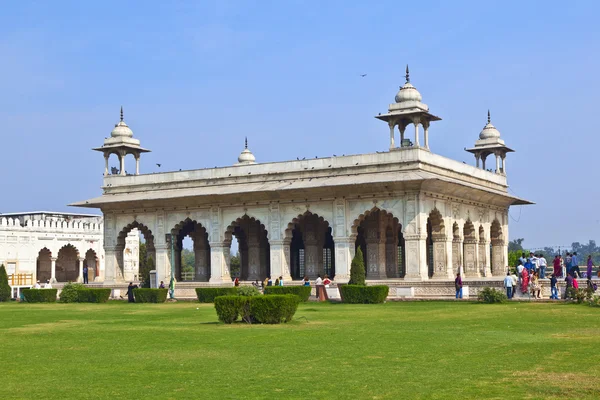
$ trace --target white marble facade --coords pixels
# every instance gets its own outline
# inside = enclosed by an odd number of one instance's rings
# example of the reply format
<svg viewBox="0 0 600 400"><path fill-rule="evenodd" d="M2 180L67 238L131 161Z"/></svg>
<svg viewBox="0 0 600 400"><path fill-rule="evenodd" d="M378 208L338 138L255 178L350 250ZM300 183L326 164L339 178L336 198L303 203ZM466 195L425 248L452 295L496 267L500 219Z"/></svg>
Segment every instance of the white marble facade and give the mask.
<svg viewBox="0 0 600 400"><path fill-rule="evenodd" d="M82 281L82 269L87 264L89 281L104 281L103 217L99 216L79 214L52 212L30 212L22 213L0 214L0 263L6 266L8 274L27 274L33 276L33 281L39 280L43 282L50 280L56 282Z"/></svg>
<svg viewBox="0 0 600 400"><path fill-rule="evenodd" d="M363 250L368 280L451 281L459 270L467 277L502 279L507 261L508 210L511 205L531 203L508 194L504 157L500 167L493 171L465 164L433 153L434 141L429 140L431 122L440 121L422 101L422 96L410 82L407 69L406 83L397 94L387 113L375 117L389 124L389 150L365 154L265 163L258 163L246 144L236 163L228 167L136 175L108 174L106 167L102 196L73 204L81 207L100 208L104 214L105 284L121 283L127 269L122 255L130 231L137 228L145 239L149 254L154 258L159 281L179 278L182 239L188 235L194 241L195 281L219 284L231 283L231 242L235 236L239 245L242 281L282 276L287 280L329 274L338 282L348 281L351 261L358 245ZM109 154L115 149L106 145L96 150ZM489 121L480 135L487 137L491 126ZM408 137L408 126L414 126L413 142ZM499 141L501 136L494 126L494 140Z"/></svg>

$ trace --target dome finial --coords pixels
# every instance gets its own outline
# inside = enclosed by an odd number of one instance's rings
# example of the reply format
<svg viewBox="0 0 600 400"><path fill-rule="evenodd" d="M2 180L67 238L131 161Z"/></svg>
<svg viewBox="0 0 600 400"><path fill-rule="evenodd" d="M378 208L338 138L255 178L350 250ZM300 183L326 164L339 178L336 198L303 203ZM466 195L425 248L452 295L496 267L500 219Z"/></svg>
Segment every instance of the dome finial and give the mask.
<svg viewBox="0 0 600 400"><path fill-rule="evenodd" d="M487 120L488 124L492 122L491 121L490 110L488 108L487 118L489 119Z"/></svg>
<svg viewBox="0 0 600 400"><path fill-rule="evenodd" d="M121 106L120 113L120 120L122 123L124 119L123 110L123 106Z"/></svg>
<svg viewBox="0 0 600 400"><path fill-rule="evenodd" d="M245 149L249 148L248 147L248 144L247 137L245 137Z"/></svg>
<svg viewBox="0 0 600 400"><path fill-rule="evenodd" d="M406 79L406 83L409 83L410 82L409 73L409 67L407 63L406 69L406 73L405 77Z"/></svg>

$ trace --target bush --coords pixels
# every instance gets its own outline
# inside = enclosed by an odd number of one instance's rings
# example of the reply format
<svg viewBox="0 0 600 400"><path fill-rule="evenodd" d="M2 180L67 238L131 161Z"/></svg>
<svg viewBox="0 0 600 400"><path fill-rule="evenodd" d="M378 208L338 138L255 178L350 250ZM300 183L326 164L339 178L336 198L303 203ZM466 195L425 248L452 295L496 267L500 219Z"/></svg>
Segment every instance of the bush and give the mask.
<svg viewBox="0 0 600 400"><path fill-rule="evenodd" d="M366 273L364 263L362 250L359 246L356 250L356 254L352 260L351 264L349 285L359 285L366 286Z"/></svg>
<svg viewBox="0 0 600 400"><path fill-rule="evenodd" d="M293 294L299 297L301 302L305 302L309 299L311 292L311 287L307 286L267 286L264 290L264 295L274 295Z"/></svg>
<svg viewBox="0 0 600 400"><path fill-rule="evenodd" d="M106 303L110 297L112 289L108 288L85 288L77 291L78 297L78 303Z"/></svg>
<svg viewBox="0 0 600 400"><path fill-rule="evenodd" d="M590 299L589 304L590 306L595 307L600 307L600 296L594 296Z"/></svg>
<svg viewBox="0 0 600 400"><path fill-rule="evenodd" d="M251 298L250 305L250 317L257 322L268 324L278 324L284 322L290 322L294 315L300 302L300 297L294 294L287 294L283 295L271 295Z"/></svg>
<svg viewBox="0 0 600 400"><path fill-rule="evenodd" d="M208 287L204 288L195 288L198 299L200 303L214 303L216 297L221 296L230 296L238 294L238 289L234 287Z"/></svg>
<svg viewBox="0 0 600 400"><path fill-rule="evenodd" d="M240 315L244 316L244 309L248 307L250 297L244 296L231 295L227 296L219 296L214 299L215 307L219 320L227 324L230 324L236 321Z"/></svg>
<svg viewBox="0 0 600 400"><path fill-rule="evenodd" d="M261 294L260 290L254 286L241 286L237 288L237 294L240 296L251 296L249 297L256 296L260 296Z"/></svg>
<svg viewBox="0 0 600 400"><path fill-rule="evenodd" d="M72 303L79 302L79 291L87 289L84 285L79 283L67 283L63 288L60 294L60 301L64 303Z"/></svg>
<svg viewBox="0 0 600 400"><path fill-rule="evenodd" d="M214 300L215 307L219 320L225 323L230 324L234 322L241 317L244 322L251 323L255 322L269 324L277 324L291 321L297 309L300 299L297 295L289 294L284 295L254 296L219 296Z"/></svg>
<svg viewBox="0 0 600 400"><path fill-rule="evenodd" d="M168 293L168 289L141 288L137 288L133 290L135 302L140 303L163 303L166 301Z"/></svg>
<svg viewBox="0 0 600 400"><path fill-rule="evenodd" d="M56 302L57 298L57 289L23 289L22 291L25 301L31 303L52 303Z"/></svg>
<svg viewBox="0 0 600 400"><path fill-rule="evenodd" d="M369 304L384 303L389 293L389 287L384 285L366 286L349 284L347 285L342 285L338 286L343 302L353 304Z"/></svg>
<svg viewBox="0 0 600 400"><path fill-rule="evenodd" d="M490 304L495 303L505 303L508 299L504 292L490 287L485 287L479 292L478 297L478 301L481 302Z"/></svg>
<svg viewBox="0 0 600 400"><path fill-rule="evenodd" d="M0 302L5 302L10 300L11 298L11 289L8 283L8 278L5 266L4 267L4 264L0 265Z"/></svg>

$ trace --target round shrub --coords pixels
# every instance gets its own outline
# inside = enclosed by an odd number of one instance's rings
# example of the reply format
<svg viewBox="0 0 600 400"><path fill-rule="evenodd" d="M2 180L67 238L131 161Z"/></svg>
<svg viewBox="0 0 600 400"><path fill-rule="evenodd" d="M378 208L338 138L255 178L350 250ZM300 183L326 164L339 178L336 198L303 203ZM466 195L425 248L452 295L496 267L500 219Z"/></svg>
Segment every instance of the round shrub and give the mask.
<svg viewBox="0 0 600 400"><path fill-rule="evenodd" d="M311 286L267 286L264 290L264 295L272 295L293 294L298 296L302 302L306 302L309 298L311 293Z"/></svg>
<svg viewBox="0 0 600 400"><path fill-rule="evenodd" d="M60 301L64 303L70 303L79 302L79 290L84 290L87 288L83 284L77 283L67 283L63 288L60 294Z"/></svg>
<svg viewBox="0 0 600 400"><path fill-rule="evenodd" d="M250 297L233 295L234 296L219 296L214 299L214 303L218 318L223 323L230 324L236 321L240 315L243 315L245 306L248 304Z"/></svg>
<svg viewBox="0 0 600 400"><path fill-rule="evenodd" d="M25 301L31 303L52 303L56 302L57 298L57 289L23 289L22 291Z"/></svg>
<svg viewBox="0 0 600 400"><path fill-rule="evenodd" d="M291 321L297 309L300 299L297 295L289 294L284 295L271 295L251 298L250 305L250 315L256 322L268 324L277 324Z"/></svg>
<svg viewBox="0 0 600 400"><path fill-rule="evenodd" d="M214 303L215 298L219 296L229 296L238 294L238 289L234 287L205 287L201 288L197 288L195 289L198 299L200 303Z"/></svg>
<svg viewBox="0 0 600 400"><path fill-rule="evenodd" d="M260 290L254 286L241 286L237 288L237 294L240 296L251 296L249 297L256 296L260 296L261 294Z"/></svg>
<svg viewBox="0 0 600 400"><path fill-rule="evenodd" d="M342 285L338 286L343 303L358 304L371 304L384 303L389 293L389 287L385 285L364 286L360 285Z"/></svg>
<svg viewBox="0 0 600 400"><path fill-rule="evenodd" d="M138 303L163 303L166 301L168 293L168 289L150 288L138 288L133 290L135 302Z"/></svg>
<svg viewBox="0 0 600 400"><path fill-rule="evenodd" d="M490 287L484 287L478 294L478 301L481 302L490 304L497 303L505 303L508 299L504 292Z"/></svg>

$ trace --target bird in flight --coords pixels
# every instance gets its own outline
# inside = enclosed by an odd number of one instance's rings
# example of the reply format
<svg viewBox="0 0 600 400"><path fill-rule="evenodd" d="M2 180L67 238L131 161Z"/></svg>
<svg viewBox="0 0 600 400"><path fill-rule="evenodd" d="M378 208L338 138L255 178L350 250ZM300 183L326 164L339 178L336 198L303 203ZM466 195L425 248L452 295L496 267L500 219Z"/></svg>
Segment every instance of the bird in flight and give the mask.
<svg viewBox="0 0 600 400"><path fill-rule="evenodd" d="M157 165L156 163L157 167L159 167L160 169L161 165L162 164L157 163Z"/></svg>
<svg viewBox="0 0 600 400"><path fill-rule="evenodd" d="M363 78L367 76L367 74L362 74L359 76L363 77Z"/></svg>

